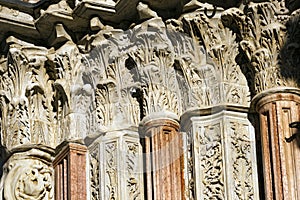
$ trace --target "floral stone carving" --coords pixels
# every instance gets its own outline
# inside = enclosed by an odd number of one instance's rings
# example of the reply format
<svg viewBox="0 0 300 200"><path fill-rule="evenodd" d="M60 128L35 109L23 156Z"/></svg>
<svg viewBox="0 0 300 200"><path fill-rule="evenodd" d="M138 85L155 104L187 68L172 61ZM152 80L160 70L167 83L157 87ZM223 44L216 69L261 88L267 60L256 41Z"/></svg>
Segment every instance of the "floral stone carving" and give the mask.
<svg viewBox="0 0 300 200"><path fill-rule="evenodd" d="M22 153L16 153L7 161L4 167L5 171L4 192L4 199L7 200L53 200L54 198L53 175L54 171L47 161L42 160L44 159L35 158L31 156L23 156Z"/></svg>

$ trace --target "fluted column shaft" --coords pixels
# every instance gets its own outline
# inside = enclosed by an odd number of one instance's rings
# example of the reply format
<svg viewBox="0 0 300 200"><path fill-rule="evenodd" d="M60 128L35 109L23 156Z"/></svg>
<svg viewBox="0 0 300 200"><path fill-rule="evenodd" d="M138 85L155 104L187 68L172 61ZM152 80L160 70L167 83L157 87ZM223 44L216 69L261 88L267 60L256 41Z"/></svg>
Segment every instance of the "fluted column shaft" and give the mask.
<svg viewBox="0 0 300 200"><path fill-rule="evenodd" d="M87 150L86 146L80 144L74 143L63 143L63 145L55 159L53 163L55 170L55 200L83 200L87 199L86 188L86 154Z"/></svg>
<svg viewBox="0 0 300 200"><path fill-rule="evenodd" d="M259 99L256 104L256 109L259 114L260 124L260 130L262 145L262 154L263 166L265 181L265 195L266 199L278 200L281 199L300 199L300 192L298 188L300 184L300 172L299 168L300 164L300 157L299 140L295 140L291 143L286 143L286 138L288 138L296 131L289 127L290 122L299 121L299 113L300 109L299 105L300 101L300 96L292 93L281 93L270 94Z"/></svg>
<svg viewBox="0 0 300 200"><path fill-rule="evenodd" d="M169 200L174 199L184 199L184 193L183 195L184 187L183 172L182 149L182 135L178 132L179 128L179 123L172 119L166 119L156 119L150 120L144 123L143 128L145 136L145 149L146 157L145 164L147 187L147 199L154 199L156 200L165 199Z"/></svg>

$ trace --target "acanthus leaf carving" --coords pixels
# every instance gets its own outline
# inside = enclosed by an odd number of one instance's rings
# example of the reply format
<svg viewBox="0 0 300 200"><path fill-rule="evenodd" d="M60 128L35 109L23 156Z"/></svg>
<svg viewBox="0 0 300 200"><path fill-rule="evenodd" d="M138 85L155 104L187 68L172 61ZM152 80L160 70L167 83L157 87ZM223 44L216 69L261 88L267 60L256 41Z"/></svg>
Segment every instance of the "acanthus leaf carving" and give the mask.
<svg viewBox="0 0 300 200"><path fill-rule="evenodd" d="M23 45L11 44L8 56L2 76L1 80L2 112L2 145L10 149L19 145L37 143L54 146L56 142L53 128L55 123L53 119L54 114L52 110L52 104L53 96L52 85L53 81L49 76L45 64L47 57L48 50L41 47L35 47L31 45Z"/></svg>
<svg viewBox="0 0 300 200"><path fill-rule="evenodd" d="M93 90L94 88L93 81L87 72L83 57L76 45L69 41L63 46L55 52L48 55L50 61L55 75L54 80L55 91L56 93L55 99L56 103L56 117L59 123L64 125L64 130L57 130L63 135L60 139L60 142L65 139L74 139L83 138L90 132L90 121L94 121L91 113L94 107L93 101L94 95Z"/></svg>
<svg viewBox="0 0 300 200"><path fill-rule="evenodd" d="M183 25L185 29L191 36L194 41L194 45L204 49L198 52L204 52L201 58L206 61L201 66L197 63L185 62L181 65L188 65L185 68L190 71L187 76L194 79L188 80L191 84L197 80L196 86L201 85L204 90L197 90L197 86L192 92L194 97L196 97L199 104L208 106L217 105L221 103L238 104L247 106L249 102L247 82L239 66L235 60L238 54L238 44L236 41L236 35L230 30L222 25L221 21L218 19L210 20L204 13L199 11L194 13L183 15ZM212 76L200 76L209 72ZM237 95L237 91L241 91L242 95Z"/></svg>
<svg viewBox="0 0 300 200"><path fill-rule="evenodd" d="M249 85L253 96L265 90L280 86L297 87L298 76L292 75L288 75L283 71L290 71L288 70L282 70L287 66L283 66L282 58L286 53L282 51L287 39L286 32L286 26L285 22L282 18L286 12L282 9L282 5L276 1L272 2L256 3L250 3L243 11L236 8L233 8L225 11L222 17L223 24L236 32L240 41L240 47L242 51L242 54L240 54L238 62L242 63L242 66L246 74L249 81ZM293 70L292 73L297 71Z"/></svg>
<svg viewBox="0 0 300 200"><path fill-rule="evenodd" d="M98 43L96 37L93 42L95 46L92 51L85 56L86 63L85 64L89 66L88 68L89 72L88 73L92 78L93 82L96 87L96 119L98 124L104 129L113 127L118 128L138 125L140 114L140 107L135 96L139 88L138 84L133 81L133 78L126 67L126 61L128 57L127 53L123 52L123 48L127 49L121 44L125 45L129 35L117 31L110 34L111 37L105 41L99 40ZM101 34L99 33L98 37L101 38ZM119 121L123 121L122 125ZM103 34L107 34L105 31Z"/></svg>
<svg viewBox="0 0 300 200"><path fill-rule="evenodd" d="M167 34L165 25L160 18L155 18L144 22L144 24L133 29L131 39L135 47L128 53L133 60L136 67L136 71L132 73L137 73L138 81L141 84L144 97L144 101L143 103L145 111L144 115L147 115L151 113L158 112L162 110L167 110L179 115L182 111L182 106L180 100L179 102L180 94L178 91L179 86L176 77L175 71L173 67L175 54ZM156 104L156 108L152 106ZM158 25L154 25L155 22Z"/></svg>

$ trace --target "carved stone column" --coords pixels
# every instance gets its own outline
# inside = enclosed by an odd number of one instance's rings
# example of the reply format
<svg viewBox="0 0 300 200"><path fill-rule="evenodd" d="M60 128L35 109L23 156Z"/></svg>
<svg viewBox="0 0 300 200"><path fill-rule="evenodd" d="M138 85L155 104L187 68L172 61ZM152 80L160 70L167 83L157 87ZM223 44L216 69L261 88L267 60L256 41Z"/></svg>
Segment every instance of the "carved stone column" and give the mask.
<svg viewBox="0 0 300 200"><path fill-rule="evenodd" d="M63 143L60 148L58 148L59 152L55 159L53 163L55 170L55 200L66 200L68 199L73 200L82 200L87 199L86 188L86 154L87 148L83 145L75 143Z"/></svg>
<svg viewBox="0 0 300 200"><path fill-rule="evenodd" d="M255 137L254 130L247 118L247 114L238 112L224 110L219 112L206 115L204 111L198 110L192 110L185 113L181 120L182 129L187 135L185 154L187 157L187 176L189 181L186 193L187 193L190 199L237 199L259 199L256 162L255 143Z"/></svg>
<svg viewBox="0 0 300 200"><path fill-rule="evenodd" d="M106 132L100 135L89 147L89 160L90 164L89 168L90 174L90 200L107 199L114 199L118 200L125 199L131 200L136 199L140 200L144 199L143 189L144 187L143 183L142 158L142 148L140 144L137 129L133 130L122 130L118 130Z"/></svg>
<svg viewBox="0 0 300 200"><path fill-rule="evenodd" d="M143 132L145 139L145 163L147 191L147 199L163 200L168 199L168 200L175 199L185 199L184 190L183 165L183 159L182 155L183 151L182 144L182 136L179 132L179 124L177 120L164 116L154 116L153 115L146 117L143 121Z"/></svg>
<svg viewBox="0 0 300 200"><path fill-rule="evenodd" d="M300 164L300 157L299 138L288 144L285 139L293 135L293 129L289 128L290 123L300 120L299 114L300 110L299 105L300 101L299 90L290 90L286 89L284 90L272 90L266 91L256 96L253 101L260 118L260 130L262 145L262 154L263 166L265 181L265 195L266 199L300 199L300 193L299 189L300 181L300 172L299 168Z"/></svg>
<svg viewBox="0 0 300 200"><path fill-rule="evenodd" d="M290 16L286 15L290 13L285 6L285 1L270 1L261 3L250 3L243 11L235 8L227 10L222 16L223 24L229 27L237 33L240 39L240 48L242 52L238 61L242 65L243 69L247 69L246 75L249 82L249 86L253 97L252 104L259 114L260 122L260 129L262 148L262 157L264 176L265 199L300 199L300 193L298 187L300 182L298 166L299 164L299 148L296 141L290 144L285 142L285 138L291 136L292 132L288 124L294 121L299 121L299 90L294 88L299 88L299 60L294 52L298 49L299 14L296 12Z"/></svg>
<svg viewBox="0 0 300 200"><path fill-rule="evenodd" d="M52 163L57 135L54 129L56 123L51 102L53 98L52 85L52 81L46 69L45 63L47 59L48 50L43 47L34 46L10 36L7 40L8 48L8 53L6 58L1 58L1 69L2 67L0 82L0 109L1 149L9 154L1 161L5 161L0 187L3 192L1 192L0 199L14 200L19 199L44 199L50 200L54 199L53 172Z"/></svg>

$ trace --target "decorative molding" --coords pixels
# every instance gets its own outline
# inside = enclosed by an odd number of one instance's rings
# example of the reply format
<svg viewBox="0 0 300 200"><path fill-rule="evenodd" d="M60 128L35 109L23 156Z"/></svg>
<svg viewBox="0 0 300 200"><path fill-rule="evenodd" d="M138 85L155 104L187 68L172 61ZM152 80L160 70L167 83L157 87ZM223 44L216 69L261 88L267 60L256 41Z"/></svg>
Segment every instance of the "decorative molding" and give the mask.
<svg viewBox="0 0 300 200"><path fill-rule="evenodd" d="M189 199L258 199L254 134L247 117L251 91L253 106L263 95L270 95L273 89L292 87L296 89L299 85L298 33L299 9L289 14L284 1L272 1L261 3L235 1L234 5L242 6L224 11L224 2L208 1L214 4L205 4L195 0L130 1L118 0L93 0L75 1L64 0L51 2L40 10L40 14L34 16L0 5L0 25L4 28L0 32L1 53L0 64L1 145L10 152L22 151L30 147L43 145L54 148L63 141L84 141L89 150L88 163L88 199L143 199L146 193L150 200L153 188L165 187L157 193L168 199L182 197ZM164 165L181 151L182 141L171 145L169 140L183 137L178 130L178 119L181 119L182 129L186 132L185 175L174 177L182 172L183 162L179 159L168 169L162 168L157 179L152 173L147 174L147 185L143 179L143 150L152 154L153 144L165 149L161 155L153 154L160 161L145 161ZM25 161L31 168L19 179L27 179L25 175L32 176L33 164L43 165L41 169L51 169L50 164L39 158L30 158ZM2 176L2 182L9 191L13 171L8 171L8 177ZM9 37L5 44L1 43L3 37L9 34L15 35L34 44L28 43ZM41 182L42 187L49 199L53 198L52 189ZM148 125L152 130L147 134L136 132ZM155 185L160 177L166 177L167 184ZM20 165L12 156L5 169L9 168L9 164ZM17 193L9 192L20 196L26 191L20 186ZM68 160L64 158L58 167ZM144 170L153 167L150 163ZM45 176L37 169L40 177ZM173 20L167 16L177 16ZM172 122L164 123L165 118ZM145 184L148 188L144 193Z"/></svg>

